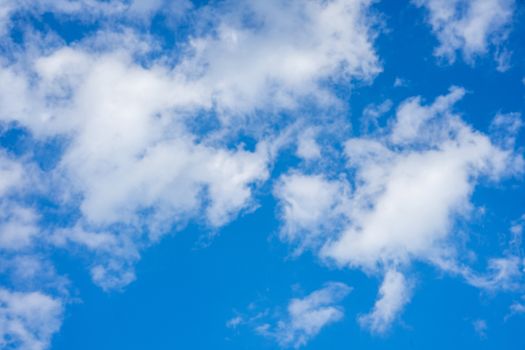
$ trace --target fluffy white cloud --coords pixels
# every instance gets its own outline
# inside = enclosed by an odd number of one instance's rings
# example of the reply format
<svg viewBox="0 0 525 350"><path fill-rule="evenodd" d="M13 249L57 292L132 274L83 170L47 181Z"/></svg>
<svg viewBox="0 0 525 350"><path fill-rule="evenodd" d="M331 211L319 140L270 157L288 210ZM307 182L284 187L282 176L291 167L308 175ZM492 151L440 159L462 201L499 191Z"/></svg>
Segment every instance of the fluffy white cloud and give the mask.
<svg viewBox="0 0 525 350"><path fill-rule="evenodd" d="M48 348L52 336L60 327L62 316L62 306L60 301L42 293L38 292L30 292L26 293L14 292L0 288L0 347L7 349L15 348L21 350L43 350Z"/></svg>
<svg viewBox="0 0 525 350"><path fill-rule="evenodd" d="M185 69L189 69L193 75L206 67L201 78L203 84L210 87L219 109L232 113L245 112L268 105L291 108L297 107L297 98L309 95L324 103L334 103L334 98L318 87L319 79L333 78L340 80L369 79L375 76L381 69L372 45L373 32L371 28L372 20L369 8L371 1L358 0L309 1L302 3L295 3L279 0L262 2L249 0L238 2L228 8L225 15L220 17L215 35L192 39L191 46L194 55L180 65ZM243 24L243 19L249 12L252 24Z"/></svg>
<svg viewBox="0 0 525 350"><path fill-rule="evenodd" d="M51 290L61 295L66 295L65 288L67 281L57 276L52 265L32 254L32 247L36 240L43 238L39 222L39 214L23 200L28 193L37 193L40 185L35 181L39 173L36 168L1 152L0 157L0 273L4 285L16 286L24 290ZM62 304L61 300L39 292L15 292L0 286L0 349L41 350L47 349L52 336L60 327L62 319Z"/></svg>
<svg viewBox="0 0 525 350"><path fill-rule="evenodd" d="M327 232L341 224L346 207L346 198L345 193L349 191L346 185L339 182L329 180L320 175L305 175L298 173L293 173L282 177L273 192L282 200L282 219L285 225L281 232L282 238L292 243L298 244L299 250L319 244L319 239L325 240Z"/></svg>
<svg viewBox="0 0 525 350"><path fill-rule="evenodd" d="M83 247L97 257L90 263L93 279L104 288L120 288L135 278L131 265L139 258L139 251L163 235L193 219L202 220L213 229L223 226L240 213L255 208L252 191L268 178L276 152L285 140L275 132L261 131L281 111L297 111L306 97L318 105L337 104L337 98L322 85L327 78L350 82L355 79L371 80L381 69L373 47L373 16L369 0L313 0L301 5L279 0L264 2L246 0L205 6L194 18L209 30L193 32L176 61L158 50L153 39L129 30L102 31L68 46L54 42L51 48L41 48L37 42L26 42L27 49L17 53L13 59L3 61L0 68L0 120L6 125L16 124L28 130L38 142L54 138L64 141L57 165L46 174L49 196L63 207L80 214L78 222L46 236L48 243L61 247ZM65 1L5 3L12 11L41 11L99 18L133 12L151 13L163 5L163 1ZM37 223L38 213L17 211L11 221L4 217L5 237L18 230L28 241L38 232L32 225ZM250 130L257 144L251 149L236 141L238 129ZM312 136L299 147L305 157L317 157L319 152ZM181 6L189 10L192 6L185 1ZM248 12L253 22L243 21Z"/></svg>
<svg viewBox="0 0 525 350"><path fill-rule="evenodd" d="M466 60L470 61L477 55L487 53L490 44L498 41L505 37L505 31L512 19L515 4L514 0L452 0L448 1L434 0L413 0L417 6L425 7L428 12L427 18L430 25L439 42L439 46L435 50L436 56L444 56L453 62L457 51L461 51ZM501 60L505 58L499 55L499 69L504 69Z"/></svg>
<svg viewBox="0 0 525 350"><path fill-rule="evenodd" d="M467 214L471 205L469 199L478 178L482 175L495 180L509 172L520 171L523 165L521 157L517 158L509 151L496 147L487 136L474 131L449 111L451 106L462 94L460 89L452 89L449 94L436 100L430 107L420 106L418 101L411 99L400 106L388 140L352 139L345 144L350 167L356 169L356 187L352 195L351 210L348 214L351 222L338 239L325 245L322 255L334 259L339 263L374 268L383 264L404 263L416 258L427 260L437 256L446 256L452 253L447 241L456 216Z"/></svg>
<svg viewBox="0 0 525 350"><path fill-rule="evenodd" d="M346 285L341 283L328 283L325 287L313 292L305 297L300 299L296 298L291 300L287 309L288 313L286 318L280 321L273 327L269 324L264 324L258 327L257 331L261 334L275 339L281 346L298 348L305 345L314 337L326 326L342 319L344 315L344 309L338 305L348 294L352 289Z"/></svg>
<svg viewBox="0 0 525 350"><path fill-rule="evenodd" d="M353 184L345 184L345 179L328 182L321 181L320 175L290 175L283 178L282 185L277 187L276 193L283 201L285 229L297 233L294 227L311 227L313 223L318 224L318 217L334 213L333 207L337 203L344 203L349 223L337 239L327 242L322 252L324 256L343 264L366 267L372 269L383 264L402 263L415 258L427 259L436 254L447 254L440 243L444 243L452 227L454 216L468 213L470 206L469 198L479 176L486 176L494 180L510 172L520 171L523 165L521 157L494 145L487 136L474 131L451 112L451 107L464 93L462 89L453 88L449 94L438 98L431 106L422 106L419 98L409 99L398 108L395 121L390 128L390 133L380 138L357 138L347 141L345 150L349 168L356 171ZM340 189L350 188L355 187L351 193ZM335 212L342 211L340 205ZM290 181L299 178L301 182Z"/></svg>
<svg viewBox="0 0 525 350"><path fill-rule="evenodd" d="M283 177L275 192L282 202L283 236L308 245L314 236L317 244L312 246L326 261L353 268L359 268L372 273L386 273L384 285L374 311L361 320L374 332L384 332L407 301L409 295L403 275L396 271L416 260L428 262L452 273L461 275L470 283L484 289L502 288L511 289L519 273L519 260L512 258L494 259L489 262L489 272L485 275L476 274L460 263L454 237L455 221L461 218L467 219L472 207L471 196L480 178L495 182L507 175L523 172L523 158L512 151L512 133L507 135L507 142L498 142L499 146L488 136L474 130L463 122L459 116L453 112L452 107L465 93L463 89L453 87L447 95L440 96L431 105L424 105L419 97L409 99L401 104L397 110L395 119L381 133L348 140L345 145L345 155L347 159L347 176L328 181L321 175L302 175L295 173ZM335 227L323 226L324 220L328 221L337 216L344 216Z"/></svg>
<svg viewBox="0 0 525 350"><path fill-rule="evenodd" d="M88 251L88 263L93 280L104 289L122 288L135 279L133 265L140 257L140 251L190 220L199 220L215 230L256 205L252 195L259 185L268 180L277 151L289 140L275 120L286 114L286 125L303 116L303 104L332 113L344 105L326 86L328 82L351 84L354 80L369 81L382 70L373 46L375 34L372 0L311 0L304 2L243 0L212 3L195 16L196 29L176 57L157 50L155 41L130 29L110 28L69 45L54 41L51 48L29 41L0 63L0 123L26 129L35 141L62 140L56 165L36 181L26 177L41 172L0 153L0 249L20 255L6 262L19 275L37 276L45 265L27 252L37 238L43 245ZM325 261L385 275L375 307L359 321L374 332L385 332L410 298L410 284L401 271L414 260L424 260L465 278L472 284L489 290L514 288L522 263L513 256L489 260L489 271L482 276L457 263L452 238L455 219L469 214L471 195L480 177L495 181L522 168L522 160L512 153L511 129L519 129L519 115L499 115L492 124L494 139L471 129L451 109L466 92L457 87L428 106L419 98L408 99L397 109L395 121L378 135L347 140L344 148L347 165L343 175L290 172L275 184L275 194L281 201L283 225L281 236L296 246L298 251L314 248ZM487 50L488 42L509 21L512 2L468 2L461 11L459 0L451 8L434 1L418 1L430 9L429 19L442 44L436 54L451 56L459 49L467 58ZM61 308L59 301L39 292L23 294L0 289L0 334L5 343L14 341L24 349L43 349L60 324ZM326 325L344 317L338 304L350 289L334 282L302 299L291 300L286 318L274 326L264 325L258 330L286 346L302 347ZM9 27L11 14L26 11L36 15L46 11L86 19L146 17L165 8L165 1L130 1L62 0L0 1L0 35ZM41 229L38 209L28 207L20 197L38 192L49 198L78 220L66 227ZM297 155L311 163L322 160L317 128L307 128L298 136ZM365 113L372 127L377 127L376 118L390 110L392 103L370 106ZM256 140L252 148L239 141L239 130ZM169 11L182 12L192 8L189 1L182 1ZM38 182L40 188L28 190Z"/></svg>

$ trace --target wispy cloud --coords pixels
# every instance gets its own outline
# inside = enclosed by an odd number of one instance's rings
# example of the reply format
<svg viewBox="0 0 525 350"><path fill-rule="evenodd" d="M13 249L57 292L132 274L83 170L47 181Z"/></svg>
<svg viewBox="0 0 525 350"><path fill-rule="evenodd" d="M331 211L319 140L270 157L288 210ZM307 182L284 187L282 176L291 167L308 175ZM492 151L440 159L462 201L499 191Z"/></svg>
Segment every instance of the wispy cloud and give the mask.
<svg viewBox="0 0 525 350"><path fill-rule="evenodd" d="M295 298L290 301L287 308L287 315L275 324L264 323L256 327L256 331L262 335L275 339L281 347L291 347L298 348L305 345L321 331L324 327L341 320L344 316L344 311L342 307L338 305L348 294L352 289L346 285L341 283L328 283L325 287L311 293L303 298Z"/></svg>
<svg viewBox="0 0 525 350"><path fill-rule="evenodd" d="M486 321L481 319L477 319L479 320L474 320L472 323L474 330L477 334L479 337L483 339L487 337L487 334L488 326Z"/></svg>
<svg viewBox="0 0 525 350"><path fill-rule="evenodd" d="M411 282L406 280L404 275L395 270L389 270L385 275L379 291L379 295L372 311L368 314L359 317L359 322L362 327L368 328L371 332L381 334L385 333L391 326L394 321L399 315L404 306L409 302L411 295Z"/></svg>
<svg viewBox="0 0 525 350"><path fill-rule="evenodd" d="M459 50L467 61L472 62L477 55L485 54L489 50L489 46L495 43L499 44L505 37L508 27L511 23L515 4L514 0L453 0L444 2L439 0L413 0L415 5L426 8L428 14L427 18L433 32L437 38L439 45L435 50L435 55L445 57L451 62L455 61L456 54ZM509 51L502 51L496 58L498 65L498 70L505 70L509 59Z"/></svg>

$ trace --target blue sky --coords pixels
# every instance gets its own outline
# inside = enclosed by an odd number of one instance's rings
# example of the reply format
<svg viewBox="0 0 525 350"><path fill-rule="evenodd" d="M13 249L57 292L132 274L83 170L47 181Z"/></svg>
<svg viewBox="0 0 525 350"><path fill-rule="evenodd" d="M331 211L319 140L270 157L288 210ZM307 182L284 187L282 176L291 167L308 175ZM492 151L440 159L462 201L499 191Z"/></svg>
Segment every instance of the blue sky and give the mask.
<svg viewBox="0 0 525 350"><path fill-rule="evenodd" d="M21 350L118 349L440 349L445 348L525 349L525 257L522 237L525 224L524 151L523 117L525 102L525 8L520 0L417 0L409 1L325 0L286 1L56 0L20 1L0 0L0 348Z"/></svg>

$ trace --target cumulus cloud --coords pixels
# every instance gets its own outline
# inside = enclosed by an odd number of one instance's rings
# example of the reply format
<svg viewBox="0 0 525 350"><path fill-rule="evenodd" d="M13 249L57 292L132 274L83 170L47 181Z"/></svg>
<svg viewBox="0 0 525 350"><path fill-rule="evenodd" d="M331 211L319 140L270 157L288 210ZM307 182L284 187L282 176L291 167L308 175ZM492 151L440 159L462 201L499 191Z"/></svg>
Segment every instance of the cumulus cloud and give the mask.
<svg viewBox="0 0 525 350"><path fill-rule="evenodd" d="M251 110L269 104L291 108L296 107L297 97L312 96L320 102L334 103L334 99L319 88L319 79L333 78L339 80L370 79L381 71L372 43L372 18L369 12L370 1L362 0L309 1L301 4L278 0L265 2L253 1L243 1L235 4L235 10L229 10L218 21L215 35L193 39L190 44L194 54L182 67L198 73L203 65L207 67L202 78L203 83L213 89L214 98L220 109L234 113ZM249 12L255 25L242 25L242 19Z"/></svg>
<svg viewBox="0 0 525 350"><path fill-rule="evenodd" d="M298 298L292 299L288 305L286 318L279 321L273 326L267 323L258 326L256 330L261 334L273 338L278 342L280 346L298 348L305 345L321 331L321 329L342 319L344 315L344 311L342 307L338 305L348 294L352 289L345 284L332 282L327 284L324 288L315 291L303 298Z"/></svg>
<svg viewBox="0 0 525 350"><path fill-rule="evenodd" d="M435 55L444 57L453 62L459 50L467 61L471 61L478 55L484 54L489 50L489 46L494 43L498 44L506 36L506 30L512 19L515 4L514 0L453 0L449 1L431 0L413 0L414 4L427 10L427 20L439 42L439 46L435 50ZM496 57L498 64L498 69L504 71L508 63L508 52L504 51Z"/></svg>
<svg viewBox="0 0 525 350"><path fill-rule="evenodd" d="M43 350L48 348L52 336L60 327L62 316L62 305L58 300L39 292L29 292L25 293L15 292L0 288L0 346L3 348L14 348L22 350Z"/></svg>
<svg viewBox="0 0 525 350"><path fill-rule="evenodd" d="M407 100L396 109L394 121L378 132L345 141L341 156L346 164L341 171L323 172L312 167L326 155L319 126L310 126L325 114L331 117L347 108L330 86L335 83L351 87L355 80L368 83L383 69L373 45L377 32L372 0L312 0L304 2L246 0L213 2L196 10L189 1L135 1L58 0L18 1L0 0L0 34L9 54L0 59L0 127L26 131L32 146L53 141L60 145L52 151L56 161L46 169L37 165L33 154L16 155L0 152L0 273L19 276L19 291L0 290L0 338L5 346L44 350L61 321L61 300L48 290L64 296L67 283L55 273L44 249L71 250L84 258L94 281L105 290L122 289L136 278L133 267L143 250L193 219L214 231L258 206L254 194L270 177L278 152L296 140L296 155L311 166L307 171L291 170L274 183L274 194L280 199L281 237L295 246L297 253L312 248L325 262L384 276L373 311L359 318L361 324L376 333L385 333L411 297L411 279L405 275L412 260L422 260L464 277L470 284L490 290L515 289L522 261L511 255L488 260L488 271L482 275L459 263L453 239L455 220L468 217L472 193L481 179L496 182L523 169L523 160L512 152L521 121L518 114L500 114L494 119L489 136L472 129L452 109L466 92L457 86L428 105L419 96ZM429 20L441 43L435 54L452 58L458 50L467 58L486 52L496 37L502 34L511 17L512 1L455 1L451 8L437 1L416 1L429 10ZM351 289L341 283L333 283L301 299L292 299L281 322L259 326L259 331L285 346L298 347L304 345L324 327L343 318L343 309L338 305ZM21 45L9 39L13 15L39 16L43 13L105 24L96 32L66 44L57 33L39 33L35 27ZM161 11L168 11L176 17L192 10L194 27L186 37L178 37L177 52L163 51L151 33L137 33L142 21ZM366 129L378 129L377 118L391 110L393 101L365 108ZM42 224L46 219L35 196L55 204L64 219L47 226ZM509 64L505 50L497 56L502 70ZM292 142L287 131L294 125L302 128ZM233 328L243 322L239 317L228 324ZM309 121L311 111L320 112L315 121Z"/></svg>
<svg viewBox="0 0 525 350"><path fill-rule="evenodd" d="M220 144L202 142L186 128L171 110L179 103L186 106L193 103L194 94L186 97L179 93L183 88L164 76L167 72L161 68L145 69L131 62L126 55L93 56L83 51L65 48L35 61L35 66L41 77L40 86L30 89L24 78L8 72L12 79L17 81L22 92L17 100L6 101L5 115L30 129L35 137L45 139L51 137L73 137L52 174L64 190L60 195L65 205L78 206L83 216L79 225L84 225L84 231L111 231L109 226L119 224L140 239L141 232L149 233L151 240L155 240L173 225L183 223L191 216L203 214L210 226L218 227L226 223L250 202L252 186L267 178L272 146L265 141L260 141L255 150L246 150L241 146L230 148ZM84 239L85 248L99 248ZM94 276L107 276L100 268ZM73 233L73 239L79 240L83 237Z"/></svg>
<svg viewBox="0 0 525 350"><path fill-rule="evenodd" d="M314 0L301 4L278 0L264 2L248 0L217 2L195 8L190 1L135 1L60 0L16 1L0 0L0 46L7 47L0 61L0 123L3 131L15 128L28 134L29 151L22 155L0 154L0 248L3 264L0 273L9 277L18 290L41 290L31 294L3 291L3 302L1 333L5 345L34 350L46 348L61 319L59 301L48 296L48 290L67 296L68 280L56 274L47 253L50 248L72 251L85 262L95 283L105 290L122 289L136 278L134 268L142 250L155 243L165 234L182 229L190 219L216 231L238 216L257 207L253 194L269 177L277 153L288 140L284 129L301 116L302 102L330 109L341 109L343 105L325 84L329 80L351 84L355 80L369 81L382 70L373 46L375 36L374 17L369 0ZM174 23L187 15L192 17L192 30L177 39L177 52L163 49L144 23L162 11ZM70 43L51 30L45 33L33 28L28 18L37 18L49 12L59 21L65 19L97 24L97 31L82 34ZM313 134L305 134L298 152L305 158L317 159L320 154ZM45 169L35 162L33 151L49 142L58 145L44 161L53 159ZM51 224L39 205L41 199L58 206L60 219ZM30 304L35 300L44 306L32 310L34 320L14 306L18 301ZM11 38L11 30L19 28L23 33L21 44ZM275 120L285 113L290 118L281 125ZM254 142L247 145L241 140L245 136Z"/></svg>
<svg viewBox="0 0 525 350"><path fill-rule="evenodd" d="M347 185L326 178L321 175L306 175L298 173L292 173L282 177L273 192L282 200L282 218L285 225L281 232L281 237L285 240L299 245L300 251L306 248L319 243L318 238L325 239L324 235L330 228L336 226L344 219L343 215L346 206L344 193L348 191Z"/></svg>
<svg viewBox="0 0 525 350"><path fill-rule="evenodd" d="M456 220L467 220L472 208L471 195L482 177L493 183L507 176L522 173L524 160L510 148L512 135L507 135L508 141L499 146L488 136L472 129L453 110L453 105L464 96L465 90L453 86L448 94L439 97L429 105L423 104L420 97L411 98L403 102L397 109L395 118L381 133L350 139L345 143L346 171L348 175L327 181L324 175L294 173L284 176L276 188L276 195L282 202L283 237L300 246L311 242L313 236L317 244L309 246L326 261L344 267L359 268L371 273L385 273L385 279L374 310L360 321L374 332L384 332L407 301L409 288L398 267L408 267L413 260L424 261L455 274L460 274L471 284L487 289L497 288L512 289L519 274L520 260L513 257L490 259L487 274L474 273L460 262L454 236ZM343 217L335 227L321 225L337 216Z"/></svg>
<svg viewBox="0 0 525 350"><path fill-rule="evenodd" d="M175 62L156 48L153 38L129 30L101 31L67 46L59 42L44 48L29 42L13 59L2 61L0 77L4 83L0 89L0 120L5 124L26 128L37 143L55 138L63 143L56 164L44 176L49 179L47 196L80 218L69 227L59 227L46 238L48 244L67 249L86 249L96 257L90 264L93 279L106 289L121 288L135 278L132 267L140 256L140 250L155 242L164 234L184 226L187 221L197 219L212 229L221 227L240 214L256 207L252 192L268 178L276 153L285 141L279 131L261 132L262 126L271 123L279 111L299 111L302 99L309 98L317 105L338 104L338 99L322 84L327 78L350 82L355 79L370 80L381 70L374 48L374 17L368 0L309 1L305 6L278 0L263 3L247 0L235 4L228 2L208 6L194 19L202 22L187 40ZM24 2L11 6L13 11L46 11L96 17L130 10L153 12L164 2L64 1L60 3L40 1L31 5ZM38 213L20 209L2 221L12 235L15 227L28 242L37 232ZM300 147L303 156L312 158L320 156L312 135L307 135ZM250 148L237 140L241 128L256 140ZM254 20L249 23L243 20L248 13Z"/></svg>

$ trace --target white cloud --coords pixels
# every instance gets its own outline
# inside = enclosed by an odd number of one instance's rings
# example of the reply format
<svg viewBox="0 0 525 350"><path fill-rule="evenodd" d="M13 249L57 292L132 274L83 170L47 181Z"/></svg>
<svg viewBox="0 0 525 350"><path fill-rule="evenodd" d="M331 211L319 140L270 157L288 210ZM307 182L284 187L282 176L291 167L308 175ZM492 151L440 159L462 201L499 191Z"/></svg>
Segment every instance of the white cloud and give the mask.
<svg viewBox="0 0 525 350"><path fill-rule="evenodd" d="M327 239L323 236L330 229L338 225L341 221L345 208L345 193L350 189L336 181L331 181L320 175L316 176L311 176L294 173L282 177L275 187L274 191L281 201L282 207L282 218L285 224L281 232L282 239L299 245L299 250L319 244L318 238Z"/></svg>
<svg viewBox="0 0 525 350"><path fill-rule="evenodd" d="M165 230L172 220L176 221L197 210L206 194L209 204L206 215L211 225L220 226L245 205L250 196L250 185L267 177L268 151L266 143L260 143L255 152L238 149L232 150L197 142L194 136L181 125L178 116L170 113L170 109L193 104L198 93L184 93L184 88L169 78L170 74L160 67L148 70L131 63L128 56L112 55L99 57L66 48L36 62L36 66L43 79L41 83L42 92L58 99L64 94L73 96L46 113L53 113L53 117L31 118L23 111L20 118L37 134L76 134L56 170L73 187L71 191L82 193L81 209L88 223L94 225L108 225L118 222L137 223L137 212L154 208L155 223L160 231Z"/></svg>
<svg viewBox="0 0 525 350"><path fill-rule="evenodd" d="M38 178L39 172L35 167L2 152L0 156L0 271L3 286L9 285L20 290L49 290L61 296L67 296L67 279L58 276L49 261L34 254L32 247L37 240L44 238L39 223L40 215L24 201L27 193L38 194L41 186L45 181ZM43 350L48 348L53 334L59 330L62 320L62 301L39 291L29 292L19 292L0 287L0 348L5 349L34 350Z"/></svg>
<svg viewBox="0 0 525 350"><path fill-rule="evenodd" d="M11 286L13 290L34 291L39 290L46 294L52 294L58 296L63 300L67 300L69 296L69 280L64 276L59 275L50 259L46 258L44 254L28 251L17 254L3 254L0 258L0 273L5 284Z"/></svg>
<svg viewBox="0 0 525 350"><path fill-rule="evenodd" d="M216 7L209 6L200 14L206 17L195 26L211 29L193 33L177 59L156 51L155 43L131 30L107 30L68 46L54 42L51 49L30 42L10 60L2 60L0 67L0 120L5 126L14 123L28 130L37 142L56 138L65 140L57 166L48 172L42 184L50 198L80 218L77 222L41 235L45 243L66 249L86 249L91 255L88 263L93 280L104 289L122 288L135 279L133 265L140 257L140 250L157 241L163 234L180 228L189 220L200 220L214 230L226 224L241 213L256 208L253 191L269 178L276 152L285 142L278 132L263 130L283 112L289 119L302 118L302 104L319 106L329 114L345 105L326 87L326 80L351 84L355 80L370 81L382 70L372 43L376 34L370 0L314 0L304 3L247 0L222 2ZM472 284L489 290L501 285L514 288L517 268L514 258L492 259L486 276L456 266L455 248L451 240L455 219L469 213L471 195L480 177L496 180L523 167L523 161L512 153L513 139L505 131L504 142L497 142L467 126L451 109L466 92L457 87L428 106L419 98L409 99L398 108L394 122L379 135L348 140L345 144L347 167L340 176L289 172L273 188L281 202L283 225L281 237L302 249L315 249L325 261L385 275L375 308L360 321L374 332L385 332L409 299L410 285L400 271L413 260L450 264ZM469 3L463 19L438 12L451 10L433 1L418 2L430 8L430 20L442 44L436 54L451 57L460 49L467 58L486 51L489 40L508 23L507 7L493 1ZM302 347L326 325L344 317L338 304L350 289L343 284L330 284L304 298L290 301L287 317L275 326L262 325L259 332L273 337L286 346ZM26 166L0 155L0 248L14 251L29 248L39 233L39 213L14 197L23 195L27 188ZM3 291L0 297L8 300L1 312L18 321L15 331L6 320L2 337L29 344L27 349L43 349L58 326L61 310L58 301L39 292L24 294ZM0 27L8 28L10 15L16 11L47 11L84 17L140 15L147 16L163 8L163 1L31 1L0 3ZM296 155L312 162L321 158L321 148L311 128L300 136ZM33 314L45 321L47 328L29 319L15 305L21 300L30 305L36 299L43 307L34 306ZM388 101L367 111L371 120L390 110L392 103ZM256 139L253 148L236 141L240 129ZM494 120L495 130L512 124L508 116ZM191 4L184 0L178 11L190 10ZM29 258L26 272L38 270ZM199 130L204 125L212 130Z"/></svg>
<svg viewBox="0 0 525 350"><path fill-rule="evenodd" d="M80 213L79 221L50 235L48 242L67 249L83 247L96 257L90 264L93 279L105 288L120 288L134 279L133 264L139 257L139 251L166 233L184 226L188 220L201 220L213 229L223 226L241 213L257 207L252 195L255 188L268 179L273 160L283 140L276 132L263 132L264 126L275 121L275 115L284 110L299 112L303 100L337 110L338 100L322 83L327 79L335 79L351 83L354 79L371 80L381 69L374 48L374 19L369 0L308 1L305 5L276 0L264 3L246 0L241 2L226 2L207 7L195 16L195 30L175 61L165 53L158 52L151 37L135 33L133 29L103 30L68 46L55 41L50 49L36 40L26 43L27 49L0 65L0 78L4 83L0 88L0 120L6 124L15 123L27 129L38 142L56 138L66 140L58 165L46 174L48 194L64 208ZM10 3L14 11L43 11L97 18L135 11L152 14L164 2L80 1ZM250 150L235 141L239 129L252 130L257 144ZM317 157L320 152L312 137L299 147L304 157ZM17 229L29 238L36 234L28 224L37 222L35 217L24 216ZM205 118L195 127L196 115ZM212 130L200 131L202 125L210 125ZM183 9L191 10L190 4L184 1ZM253 23L242 20L249 13ZM197 28L209 28L202 33Z"/></svg>
<svg viewBox="0 0 525 350"><path fill-rule="evenodd" d="M451 107L465 96L465 89L456 87L452 87L447 95L440 96L429 106L422 105L421 97L411 98L403 102L397 110L395 123L391 133L391 141L395 144L405 144L421 142L427 142L431 144L437 141L442 141L442 137L437 130L431 130L427 133L423 128L428 126L439 127L442 122L438 119L438 125L433 125L432 120L440 117L446 118L447 114L451 114ZM425 140L429 135L433 138L439 137L439 140Z"/></svg>
<svg viewBox="0 0 525 350"><path fill-rule="evenodd" d="M344 315L343 308L337 305L346 297L351 290L351 288L341 283L328 283L325 287L313 292L305 297L300 299L296 298L291 300L287 308L288 313L286 318L280 321L273 327L269 324L263 324L256 329L261 334L273 338L278 342L280 346L298 348L304 346L313 338L325 327L342 319Z"/></svg>
<svg viewBox="0 0 525 350"><path fill-rule="evenodd" d="M116 290L124 288L136 279L136 275L132 264L127 260L123 260L118 256L117 256L94 266L89 270L93 281L104 290Z"/></svg>
<svg viewBox="0 0 525 350"><path fill-rule="evenodd" d="M206 67L200 78L200 84L209 87L219 110L234 114L252 112L254 108L297 108L297 98L311 96L321 103L336 103L332 96L317 85L320 79L332 78L347 81L354 79L372 79L381 69L372 44L373 33L371 27L370 0L358 0L309 1L301 4L279 0L262 2L249 0L235 3L234 7L228 8L216 24L217 34L194 39L191 44L194 55L183 62L180 67L194 75ZM254 26L242 25L242 18L249 13Z"/></svg>
<svg viewBox="0 0 525 350"><path fill-rule="evenodd" d="M25 172L24 168L22 164L12 159L2 152L0 154L0 197L3 197L14 191L19 189L23 186L25 182Z"/></svg>
<svg viewBox="0 0 525 350"><path fill-rule="evenodd" d="M523 262L518 256L510 256L509 257L499 258L491 258L488 262L487 273L482 275L474 273L468 269L463 269L461 273L469 284L489 291L508 290L518 290L523 283Z"/></svg>
<svg viewBox="0 0 525 350"><path fill-rule="evenodd" d="M453 62L457 51L461 52L467 61L472 61L476 55L480 55L487 52L491 43L496 43L505 37L507 28L512 19L515 4L514 0L452 0L448 1L434 0L413 0L417 6L425 7L428 12L427 19L440 44L435 51L435 55L445 57Z"/></svg>
<svg viewBox="0 0 525 350"><path fill-rule="evenodd" d="M19 200L31 186L35 191L38 186L33 180L37 175L37 171L31 167L0 152L0 250L5 250L14 251L24 249L30 246L33 242L34 237L39 233L40 229L38 224L39 216L37 212L32 208L24 204Z"/></svg>
<svg viewBox="0 0 525 350"><path fill-rule="evenodd" d="M64 246L70 243L88 247L89 249L96 250L114 250L119 242L113 234L105 232L86 232L81 226L77 226L71 229L64 229L56 230L50 239L56 246Z"/></svg>
<svg viewBox="0 0 525 350"><path fill-rule="evenodd" d="M415 258L427 260L433 256L448 255L452 252L447 242L455 217L466 214L471 206L469 199L478 177L485 176L496 180L507 172L523 165L520 156L516 159L512 153L501 149L492 144L488 137L472 130L448 110L462 93L454 88L449 94L438 99L429 107L420 106L416 99L403 103L398 110L396 120L388 136L389 142L366 139L352 139L346 143L346 151L349 161L349 167L356 169L356 185L350 205L352 209L348 214L351 222L338 239L325 245L323 255L342 264L374 268L382 264L403 263ZM390 148L389 143L396 147L402 147L400 151Z"/></svg>
<svg viewBox="0 0 525 350"><path fill-rule="evenodd" d="M0 203L0 249L15 250L21 249L30 246L34 237L39 233L40 229L38 225L38 216L33 209L23 207L11 202Z"/></svg>
<svg viewBox="0 0 525 350"><path fill-rule="evenodd" d="M365 134L371 130L376 129L379 127L378 119L383 116L391 110L393 104L391 100L386 100L379 104L369 104L363 109L361 121L362 123L362 130Z"/></svg>
<svg viewBox="0 0 525 350"><path fill-rule="evenodd" d="M300 135L299 135L296 153L298 157L303 158L301 159L307 160L318 159L321 155L321 148L316 140L316 135L315 130L310 128L305 131Z"/></svg>
<svg viewBox="0 0 525 350"><path fill-rule="evenodd" d="M5 1L0 2L0 35L4 34L8 26L10 21L10 17L15 7L15 1L7 1L3 0Z"/></svg>
<svg viewBox="0 0 525 350"><path fill-rule="evenodd" d="M514 148L517 137L523 126L523 122L520 113L498 113L495 117L491 123L490 127L490 131L492 135L495 142L499 145L504 148L510 149Z"/></svg>
<svg viewBox="0 0 525 350"><path fill-rule="evenodd" d="M368 314L359 317L359 322L361 326L370 329L371 332L381 334L387 331L404 307L409 302L411 295L411 286L410 282L406 280L405 276L396 270L391 269L386 272L384 279L379 290L379 295L372 311Z"/></svg>
<svg viewBox="0 0 525 350"><path fill-rule="evenodd" d="M59 330L62 319L62 306L60 301L42 293L38 292L30 292L26 293L12 292L0 287L0 347L8 349L15 348L21 350L42 350L47 349L51 341L52 335Z"/></svg>
<svg viewBox="0 0 525 350"><path fill-rule="evenodd" d="M490 137L472 129L452 110L453 106L466 93L460 88L452 88L448 94L438 97L431 105L423 105L419 97L409 99L401 104L393 121L376 135L349 139L344 146L347 159L347 175L327 182L322 175L303 175L297 172L284 176L275 192L282 204L283 237L299 245L308 244L314 239L317 244L309 246L328 262L333 262L342 267L359 268L371 273L386 273L385 285L402 286L403 275L391 271L410 264L414 260L424 261L454 274L459 274L472 284L488 290L495 288L512 289L518 277L518 261L513 258L491 259L487 274L475 273L461 265L456 244L454 228L457 220L467 220L472 207L471 196L480 178L495 182L508 175L518 174L523 171L523 158L506 145L499 148ZM367 319L370 328L377 333L386 328L406 302L405 293L399 286L399 293L381 293L375 309ZM322 226L325 222L339 216L339 226ZM388 309L382 304L390 304L388 294L398 301L397 306ZM382 310L392 310L390 314Z"/></svg>
<svg viewBox="0 0 525 350"><path fill-rule="evenodd" d="M56 247L71 249L74 251L80 247L92 252L95 256L90 258L91 264L90 270L93 281L105 290L117 289L121 289L134 281L136 277L133 268L133 264L141 258L138 250L140 246L140 242L133 242L133 235L126 234L126 232L117 232L113 233L109 231L86 231L82 225L78 224L72 228L56 230L47 240Z"/></svg>

